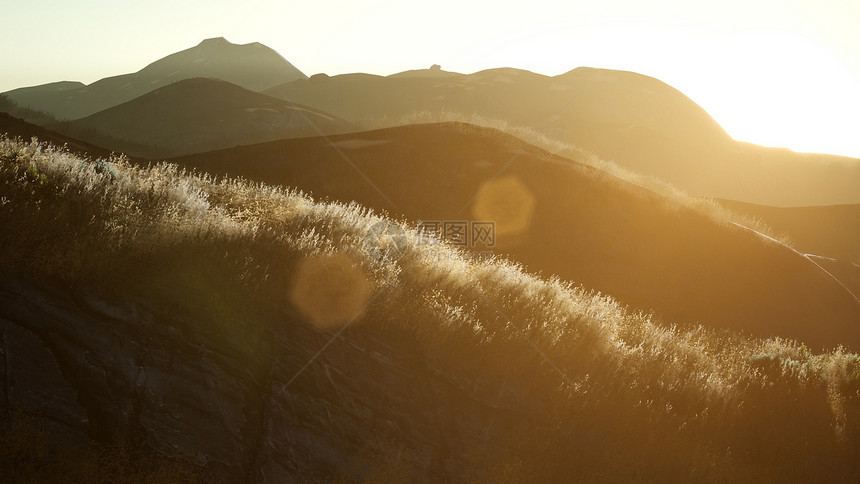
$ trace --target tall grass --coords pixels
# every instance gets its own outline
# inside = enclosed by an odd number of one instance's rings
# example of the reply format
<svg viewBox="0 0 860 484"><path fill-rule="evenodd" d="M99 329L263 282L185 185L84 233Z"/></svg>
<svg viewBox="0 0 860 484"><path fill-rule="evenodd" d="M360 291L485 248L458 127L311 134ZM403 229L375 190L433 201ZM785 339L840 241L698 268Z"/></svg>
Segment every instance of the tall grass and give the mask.
<svg viewBox="0 0 860 484"><path fill-rule="evenodd" d="M860 478L860 357L840 350L815 355L800 343L778 339L762 340L695 327L677 327L654 320L649 314L629 311L609 296L554 279L547 280L525 273L517 264L502 260L478 260L409 226L353 204L321 203L293 190L181 171L172 165L134 166L122 159L86 160L38 143L3 138L0 149L0 265L36 277L110 283L122 289L127 267L214 267L221 278L245 296L235 299L240 310L292 304L287 294L300 260L333 253L351 259L369 279L374 295L356 325L412 339L425 348L431 364L501 385L535 413L535 420L495 451L471 458L474 480L553 482L576 480L777 480L786 475L818 480ZM386 251L366 236L377 223L391 223L403 231L407 243Z"/></svg>

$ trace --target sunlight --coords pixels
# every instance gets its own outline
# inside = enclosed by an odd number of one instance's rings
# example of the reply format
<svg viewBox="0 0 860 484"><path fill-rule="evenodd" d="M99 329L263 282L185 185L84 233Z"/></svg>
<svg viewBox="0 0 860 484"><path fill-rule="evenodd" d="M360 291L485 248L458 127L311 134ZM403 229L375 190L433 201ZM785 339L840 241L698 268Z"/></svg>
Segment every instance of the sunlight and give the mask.
<svg viewBox="0 0 860 484"><path fill-rule="evenodd" d="M706 47L705 57L712 58L726 52L737 53L732 58L735 68L731 70L708 70L704 76L688 72L689 82L682 81L674 84L700 104L736 139L768 146L787 147L796 151L828 153L860 157L856 133L860 132L860 88L860 76L846 67L835 55L804 37L783 33L758 31L736 34Z"/></svg>

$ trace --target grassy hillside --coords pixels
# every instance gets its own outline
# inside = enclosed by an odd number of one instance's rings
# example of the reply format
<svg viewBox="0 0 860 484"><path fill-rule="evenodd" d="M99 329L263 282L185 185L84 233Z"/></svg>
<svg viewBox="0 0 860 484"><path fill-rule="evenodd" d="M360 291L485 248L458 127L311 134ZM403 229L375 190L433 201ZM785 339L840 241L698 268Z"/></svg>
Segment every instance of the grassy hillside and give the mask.
<svg viewBox="0 0 860 484"><path fill-rule="evenodd" d="M6 270L36 278L100 285L116 292L136 291L135 273L196 275L204 284L186 286L185 304L213 300L200 291L222 287L221 314L240 314L204 331L234 334L233 321L246 321L263 308L291 308L303 315L303 323L346 337L361 328L398 347L409 342L445 371L503 385L536 418L481 454L474 449L452 448L450 453L472 463L462 478L504 482L723 480L759 481L860 479L860 357L840 350L819 354L788 340L762 340L700 328L681 329L657 323L647 314L628 311L610 297L554 280L541 279L504 260L482 261L359 206L317 202L298 192L235 179L214 180L209 176L186 173L169 164L140 168L119 159L90 161L41 145L0 140L0 265ZM409 453L410 441L394 442L391 453L378 456L379 465L363 475L368 479L408 481L422 474L397 452ZM396 404L374 394L379 410ZM392 236L376 236L380 222Z"/></svg>
<svg viewBox="0 0 860 484"><path fill-rule="evenodd" d="M318 196L384 211L411 221L494 221L497 235L492 252L522 263L530 271L580 283L644 310L654 310L665 319L680 323L702 323L710 327L746 331L759 336L781 336L797 339L817 348L832 348L840 344L860 349L860 302L810 260L788 247L746 228L746 223L709 201L664 191L660 195L580 162L556 156L503 132L460 123L446 123L408 126L333 136L281 141L183 157L175 162L211 173L246 177L255 181L296 187Z"/></svg>

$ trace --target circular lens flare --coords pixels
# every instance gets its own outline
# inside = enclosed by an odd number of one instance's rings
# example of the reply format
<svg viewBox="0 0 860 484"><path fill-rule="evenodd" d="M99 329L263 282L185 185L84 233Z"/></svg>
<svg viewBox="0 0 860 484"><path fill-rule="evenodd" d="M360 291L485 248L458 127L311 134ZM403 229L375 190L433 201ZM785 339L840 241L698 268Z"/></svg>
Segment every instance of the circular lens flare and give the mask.
<svg viewBox="0 0 860 484"><path fill-rule="evenodd" d="M312 324L323 329L334 329L350 323L362 313L371 295L372 286L366 274L354 260L342 254L329 254L307 257L299 263L289 294L289 299Z"/></svg>
<svg viewBox="0 0 860 484"><path fill-rule="evenodd" d="M511 175L487 181L479 188L478 195L472 207L472 214L475 220L490 221L495 223L495 232L497 237L520 234L526 231L531 223L536 202L532 192L518 177Z"/></svg>

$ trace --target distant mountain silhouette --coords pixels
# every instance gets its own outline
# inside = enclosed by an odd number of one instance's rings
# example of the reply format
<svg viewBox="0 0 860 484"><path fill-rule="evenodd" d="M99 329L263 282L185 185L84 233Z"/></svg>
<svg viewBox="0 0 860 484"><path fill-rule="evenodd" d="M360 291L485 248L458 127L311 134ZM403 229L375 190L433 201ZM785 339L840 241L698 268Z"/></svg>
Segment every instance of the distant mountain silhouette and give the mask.
<svg viewBox="0 0 860 484"><path fill-rule="evenodd" d="M49 112L59 119L78 119L133 99L148 92L183 79L201 77L222 79L251 90L260 91L282 83L307 78L304 74L273 50L259 43L237 45L220 37L205 40L196 46L168 56L150 64L136 73L105 78L86 86L80 83L62 82L18 89L5 93L19 105Z"/></svg>
<svg viewBox="0 0 860 484"><path fill-rule="evenodd" d="M702 108L679 91L654 78L630 72L582 67L551 77L513 68L490 69L467 75L444 71L438 65L384 77L370 74L316 75L309 79L273 50L259 44L236 45L217 37L153 63L136 73L107 78L86 86L68 81L8 91L8 98L20 105L67 120L82 118L128 101L184 78L217 78L288 101L308 106L367 128L397 125L405 122L451 120L451 113L461 113L469 123L474 115L522 126L590 153L636 173L664 180L692 194L773 206L798 206L860 204L860 160L832 155L795 153L786 149L768 148L733 140ZM37 112L29 121L47 124L46 118Z"/></svg>
<svg viewBox="0 0 860 484"><path fill-rule="evenodd" d="M320 138L287 140L183 157L172 161L214 173L222 173L296 187L317 196L360 204L414 221L494 220L498 229L514 223L520 230L497 234L495 253L508 255L533 271L551 274L609 294L637 308L654 310L669 321L694 323L745 331L760 336L785 336L820 346L848 345L860 349L860 303L847 289L807 258L792 249L745 228L716 222L699 212L677 206L675 202L571 160L558 157L498 131L458 124L416 125ZM482 202L485 184L496 180L489 202ZM492 212L520 214L509 224Z"/></svg>
<svg viewBox="0 0 860 484"><path fill-rule="evenodd" d="M351 121L360 122L376 119L379 124L398 123L403 117L422 112L443 119L445 111L496 118L531 128L540 133L576 146L637 173L655 176L693 194L779 206L823 205L860 203L860 160L837 156L795 153L784 149L766 148L733 140L703 109L679 91L656 79L630 72L588 68L578 68L561 75L550 77L516 69L503 68L482 71L473 74L438 78L410 74L385 77L355 74L336 76L314 82L291 82L269 89L265 93L284 99L312 106Z"/></svg>
<svg viewBox="0 0 860 484"><path fill-rule="evenodd" d="M173 156L280 139L350 131L355 129L353 125L321 111L253 92L223 80L195 78L183 80L156 90L130 101L64 125L64 133L82 133L85 140L89 131L138 144L147 144L151 147L142 151L133 145L130 150L121 143L108 147L146 158Z"/></svg>
<svg viewBox="0 0 860 484"><path fill-rule="evenodd" d="M86 88L86 85L80 82L66 81L60 81L36 86L20 88L4 93L10 99L23 107L32 107L33 109L42 110L41 106L45 105L45 99L55 99L62 100L70 96L74 96L77 91Z"/></svg>
<svg viewBox="0 0 860 484"><path fill-rule="evenodd" d="M423 69L411 70L400 72L386 77L393 78L420 77L443 78L463 76L462 74L454 72L445 71L441 69L441 66L435 64L428 69Z"/></svg>

